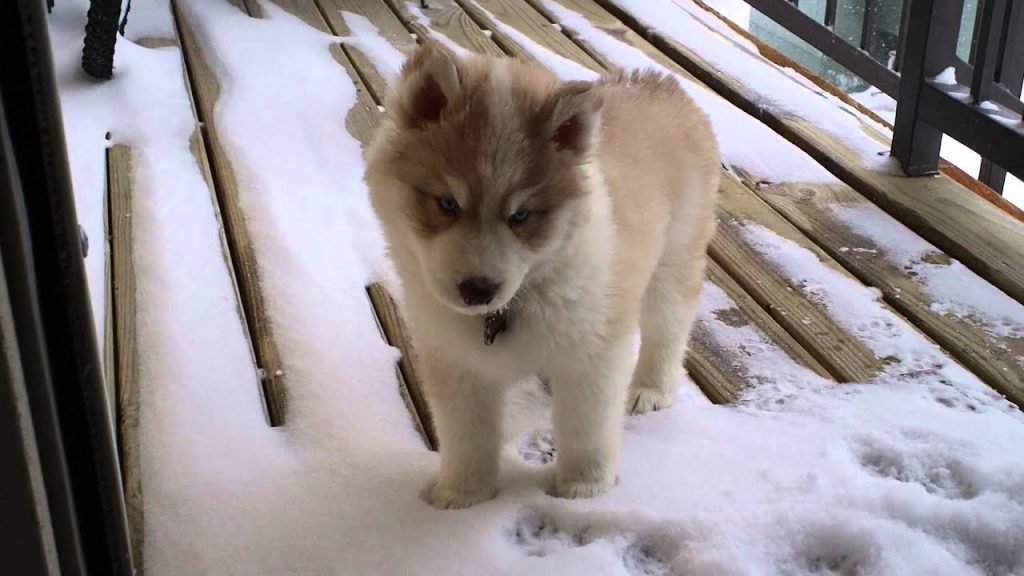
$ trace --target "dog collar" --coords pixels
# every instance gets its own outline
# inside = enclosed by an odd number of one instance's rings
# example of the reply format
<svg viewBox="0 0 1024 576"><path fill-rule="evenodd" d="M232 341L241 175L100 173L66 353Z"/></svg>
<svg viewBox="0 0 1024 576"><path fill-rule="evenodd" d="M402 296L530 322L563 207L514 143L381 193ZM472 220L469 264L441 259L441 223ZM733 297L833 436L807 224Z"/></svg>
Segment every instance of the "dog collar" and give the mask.
<svg viewBox="0 0 1024 576"><path fill-rule="evenodd" d="M484 334L484 343L488 346L492 345L498 335L506 331L508 324L508 308L503 308L486 315L485 319Z"/></svg>

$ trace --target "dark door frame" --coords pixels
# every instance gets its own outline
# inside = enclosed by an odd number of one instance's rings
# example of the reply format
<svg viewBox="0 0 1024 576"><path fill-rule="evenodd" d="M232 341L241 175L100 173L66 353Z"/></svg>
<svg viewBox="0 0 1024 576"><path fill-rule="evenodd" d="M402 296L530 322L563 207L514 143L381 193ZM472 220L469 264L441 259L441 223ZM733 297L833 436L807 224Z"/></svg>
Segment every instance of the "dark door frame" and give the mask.
<svg viewBox="0 0 1024 576"><path fill-rule="evenodd" d="M128 575L133 573L122 488L112 426L108 414L84 266L83 250L73 197L43 0L9 0L0 2L0 320L0 536L0 551L5 573L24 575ZM103 258L101 249L93 257Z"/></svg>

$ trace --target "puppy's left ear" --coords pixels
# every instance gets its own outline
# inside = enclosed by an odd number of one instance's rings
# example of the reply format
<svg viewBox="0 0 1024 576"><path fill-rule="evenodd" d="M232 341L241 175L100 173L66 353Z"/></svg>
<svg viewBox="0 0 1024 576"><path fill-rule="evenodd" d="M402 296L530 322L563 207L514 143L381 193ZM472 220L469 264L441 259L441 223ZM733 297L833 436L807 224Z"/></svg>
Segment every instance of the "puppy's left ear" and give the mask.
<svg viewBox="0 0 1024 576"><path fill-rule="evenodd" d="M584 155L590 152L595 144L601 120L602 100L593 83L578 81L562 84L552 95L541 112L543 131L555 150Z"/></svg>

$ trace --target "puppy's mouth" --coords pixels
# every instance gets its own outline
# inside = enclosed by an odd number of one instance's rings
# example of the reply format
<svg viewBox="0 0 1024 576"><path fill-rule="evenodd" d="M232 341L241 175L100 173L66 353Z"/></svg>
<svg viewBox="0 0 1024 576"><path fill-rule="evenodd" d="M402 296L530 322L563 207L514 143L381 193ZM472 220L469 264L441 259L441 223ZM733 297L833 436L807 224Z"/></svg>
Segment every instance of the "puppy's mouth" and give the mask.
<svg viewBox="0 0 1024 576"><path fill-rule="evenodd" d="M498 336L506 331L509 327L513 298L509 298L499 305L492 304L470 307L458 306L442 301L446 306L463 315L482 319L482 337L485 345L489 346L493 345Z"/></svg>
<svg viewBox="0 0 1024 576"><path fill-rule="evenodd" d="M505 299L496 299L490 303L485 305L469 306L459 303L448 302L442 299L442 303L461 315L486 317L495 314L506 313L511 306L513 298L510 297Z"/></svg>

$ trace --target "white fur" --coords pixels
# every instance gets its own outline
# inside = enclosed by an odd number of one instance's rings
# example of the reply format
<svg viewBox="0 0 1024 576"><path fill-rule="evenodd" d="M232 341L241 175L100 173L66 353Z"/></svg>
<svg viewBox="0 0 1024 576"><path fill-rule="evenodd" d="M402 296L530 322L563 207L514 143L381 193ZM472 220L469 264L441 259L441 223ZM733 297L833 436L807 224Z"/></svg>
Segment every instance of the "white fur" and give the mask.
<svg viewBox="0 0 1024 576"><path fill-rule="evenodd" d="M571 498L599 496L616 482L623 419L628 409L640 413L671 406L680 377L687 338L697 310L708 243L713 233L719 157L709 122L672 80L650 74L624 78L594 88L604 105L594 110L592 94L579 90L558 96L546 121L551 134L571 116L583 119L582 163L569 165L585 193L566 197L553 213L544 245L529 249L502 223L507 216L487 191L471 190L453 174L441 174L449 193L461 200L471 194L483 199L454 230L423 239L410 223L410 201L420 194L394 176L397 163L431 150L396 148L411 106L429 74L434 76L456 106L473 92L457 83L491 83L490 131L477 150L465 150L466 162L477 162L489 190L509 190L508 138L523 138L523 121L501 96L518 90L520 97L530 97L530 87L556 98L555 84L520 62L479 59L458 63L436 46L425 46L412 60L392 101L400 113L387 122L367 154L373 205L383 224L404 293L404 313L440 443L441 472L425 496L437 508L463 508L493 497L497 490L502 416L507 385L539 374L549 382L553 396L553 422L557 438L556 495ZM459 279L482 275L502 283L492 303L467 308L455 289ZM509 326L490 347L484 343L484 313L509 306ZM639 363L632 367L632 339L638 325L642 336ZM530 190L510 190L513 202Z"/></svg>
<svg viewBox="0 0 1024 576"><path fill-rule="evenodd" d="M553 421L558 439L556 490L561 497L590 497L604 492L614 483L619 443L631 365L631 333L617 334L611 342L606 331L615 237L609 198L595 165L591 169L595 190L587 197L583 220L556 257L544 264L545 270L533 272L539 278L516 298L508 332L501 334L493 347L484 345L482 318L464 315L438 303L419 275L414 257L396 246L394 255L399 273L405 280L406 314L431 403L442 452L442 468L438 482L430 489L429 500L437 507L464 507L492 497L496 488L504 390L510 383L541 373L551 382L554 401Z"/></svg>

